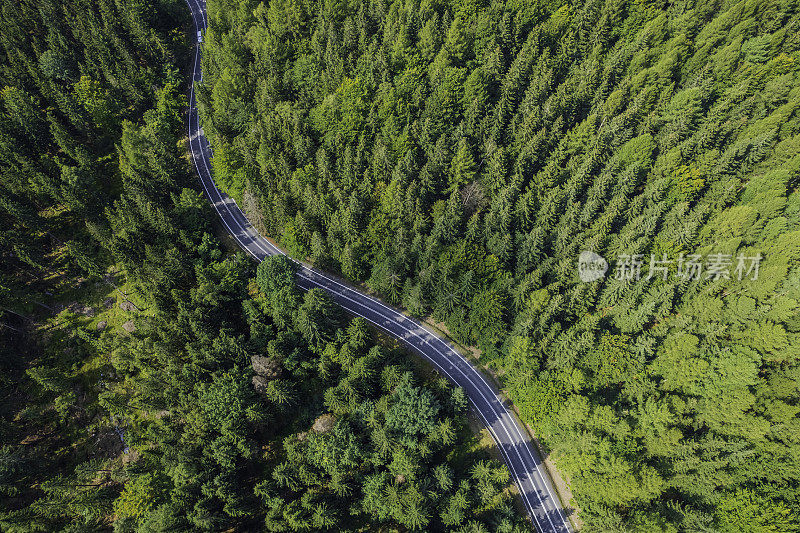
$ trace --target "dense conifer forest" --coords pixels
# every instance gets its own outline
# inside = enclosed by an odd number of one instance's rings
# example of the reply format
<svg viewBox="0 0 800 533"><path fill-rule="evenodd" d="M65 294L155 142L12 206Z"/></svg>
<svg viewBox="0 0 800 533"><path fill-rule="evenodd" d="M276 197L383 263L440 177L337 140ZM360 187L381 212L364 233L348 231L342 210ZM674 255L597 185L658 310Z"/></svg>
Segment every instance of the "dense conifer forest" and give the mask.
<svg viewBox="0 0 800 533"><path fill-rule="evenodd" d="M208 0L209 29L203 39L204 82L197 86L204 129L213 144L215 176L264 234L273 237L293 255L359 283L410 313L434 321L464 345L477 347L568 482L585 531L800 532L800 4L795 0L591 0L587 2L466 0ZM324 293L294 288L291 262L274 258L258 266L226 245L187 159L185 109L193 27L184 0L0 0L0 528L4 531L522 531L531 527L512 505L507 468L494 461L466 422L466 397L359 320L344 316ZM597 271L585 271L584 251Z"/></svg>
<svg viewBox="0 0 800 533"><path fill-rule="evenodd" d="M2 0L0 40L0 511L0 530L10 532L350 531L423 529L441 531L526 531L528 523L512 505L508 470L491 457L483 440L468 426L466 396L358 320L343 315L323 292L303 293L294 286L292 264L278 259L256 266L243 254L226 251L212 225L215 218L188 163L185 134L191 19L183 0Z"/></svg>
<svg viewBox="0 0 800 533"><path fill-rule="evenodd" d="M208 0L209 28L205 36L204 83L200 91L205 131L213 143L215 175L259 228L295 255L361 283L414 315L432 318L464 344L477 346L570 483L582 519L591 531L800 531L800 347L800 14L795 0L590 0L586 2L465 0ZM584 250L605 257L606 277L586 282L579 277L578 260Z"/></svg>

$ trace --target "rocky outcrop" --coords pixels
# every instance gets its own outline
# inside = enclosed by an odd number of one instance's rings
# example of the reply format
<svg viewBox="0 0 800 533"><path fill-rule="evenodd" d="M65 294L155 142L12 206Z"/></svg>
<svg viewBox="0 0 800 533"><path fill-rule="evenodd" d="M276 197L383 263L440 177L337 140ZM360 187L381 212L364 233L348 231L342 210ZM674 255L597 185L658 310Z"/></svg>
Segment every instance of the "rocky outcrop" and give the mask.
<svg viewBox="0 0 800 533"><path fill-rule="evenodd" d="M268 385L270 380L258 374L253 376L252 383L256 392L260 394L266 394L268 390Z"/></svg>
<svg viewBox="0 0 800 533"><path fill-rule="evenodd" d="M272 358L263 356L253 356L251 359L251 363L254 371L257 375L262 376L268 380L272 380L281 377L282 373L282 368L279 362Z"/></svg>
<svg viewBox="0 0 800 533"><path fill-rule="evenodd" d="M312 426L312 430L318 433L325 433L331 430L335 425L336 421L336 417L332 414L326 413L317 418Z"/></svg>

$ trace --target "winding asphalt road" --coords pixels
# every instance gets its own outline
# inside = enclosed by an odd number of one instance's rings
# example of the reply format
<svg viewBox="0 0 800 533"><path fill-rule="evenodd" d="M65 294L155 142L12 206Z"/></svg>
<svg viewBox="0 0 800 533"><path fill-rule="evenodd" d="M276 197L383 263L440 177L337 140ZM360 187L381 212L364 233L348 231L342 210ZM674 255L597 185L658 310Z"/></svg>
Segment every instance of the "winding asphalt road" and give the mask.
<svg viewBox="0 0 800 533"><path fill-rule="evenodd" d="M298 285L305 290L317 287L325 291L349 313L362 317L401 341L430 362L456 385L463 388L474 408L493 437L517 485L524 503L538 531L545 532L569 533L571 529L539 456L518 420L502 401L495 387L447 341L418 322L376 299L338 281L318 270L298 262ZM200 51L201 33L207 25L205 0L187 0L196 26L198 44L194 62L193 77L188 118L188 131L193 161L208 197L227 229L245 251L259 262L268 256L285 253L257 232L233 200L218 189L214 181L210 164L211 149L200 125L193 85L202 82Z"/></svg>

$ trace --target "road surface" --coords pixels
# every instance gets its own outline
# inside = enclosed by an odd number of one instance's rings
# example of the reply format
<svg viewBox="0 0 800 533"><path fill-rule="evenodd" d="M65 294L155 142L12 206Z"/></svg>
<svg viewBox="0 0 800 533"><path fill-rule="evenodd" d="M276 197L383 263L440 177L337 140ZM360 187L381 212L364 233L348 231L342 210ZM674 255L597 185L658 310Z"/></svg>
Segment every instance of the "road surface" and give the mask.
<svg viewBox="0 0 800 533"><path fill-rule="evenodd" d="M375 298L342 283L321 271L298 262L298 285L306 290L316 287L323 289L342 307L351 314L362 317L402 342L430 362L452 382L463 389L497 445L519 490L521 498L537 530L546 533L569 533L571 529L540 458L518 420L502 401L495 387L465 358L447 341L421 324ZM257 232L233 200L218 189L214 181L210 163L211 149L200 125L193 86L202 81L200 47L198 42L194 63L188 122L190 148L195 167L208 197L227 229L245 251L259 262L268 256L285 253ZM202 33L207 26L205 0L188 0L196 28L197 41L202 41Z"/></svg>

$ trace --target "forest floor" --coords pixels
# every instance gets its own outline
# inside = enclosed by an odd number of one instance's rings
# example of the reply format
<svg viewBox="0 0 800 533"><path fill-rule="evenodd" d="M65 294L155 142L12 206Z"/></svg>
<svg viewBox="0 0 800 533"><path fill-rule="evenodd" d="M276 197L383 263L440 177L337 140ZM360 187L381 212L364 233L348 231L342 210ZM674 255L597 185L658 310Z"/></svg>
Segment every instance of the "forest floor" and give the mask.
<svg viewBox="0 0 800 533"><path fill-rule="evenodd" d="M96 335L119 334L148 312L138 312L144 305L132 286L124 281L118 273L108 271L104 280L90 281L75 273L68 274L62 263L63 249L52 254L54 267L45 275L31 280L25 297L19 299L19 311L25 312L24 333L16 350L19 357L12 381L18 384L1 400L3 418L12 422L1 426L6 441L20 451L27 467L20 492L9 498L9 509L22 509L42 497L41 483L55 472L67 476L76 465L89 460L109 461L107 468L118 468L124 459L125 448L113 423L98 417L87 404L99 368L103 366L108 355L101 352L92 354L90 349L81 347L85 342L76 336L76 330L84 330L90 339ZM49 366L49 360L75 360L71 372L82 377L66 395L67 401L50 405L46 393L43 397L26 374L26 370ZM114 483L103 477L105 483Z"/></svg>

